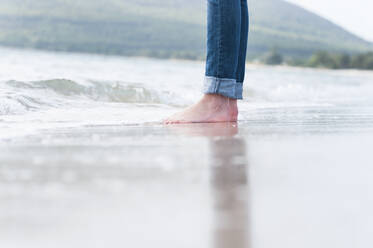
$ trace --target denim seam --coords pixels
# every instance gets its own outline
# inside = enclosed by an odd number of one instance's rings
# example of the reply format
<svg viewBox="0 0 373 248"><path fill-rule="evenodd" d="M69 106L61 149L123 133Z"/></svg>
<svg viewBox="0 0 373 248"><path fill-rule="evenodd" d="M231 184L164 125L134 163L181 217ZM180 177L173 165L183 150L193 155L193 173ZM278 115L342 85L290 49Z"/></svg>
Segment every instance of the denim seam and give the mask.
<svg viewBox="0 0 373 248"><path fill-rule="evenodd" d="M215 78L216 79L213 79L214 88L214 92L217 92L217 81L219 81Z"/></svg>
<svg viewBox="0 0 373 248"><path fill-rule="evenodd" d="M216 91L218 92L220 88L221 83L221 79L218 79L217 82Z"/></svg>
<svg viewBox="0 0 373 248"><path fill-rule="evenodd" d="M218 18L219 22L217 22L215 23L219 23L218 28L218 50L219 48L218 55L218 64L217 73L218 79L221 75L222 71L221 69L222 65L221 63L222 59L222 28L223 24L222 9L222 1L220 0L218 0L218 11L219 9Z"/></svg>

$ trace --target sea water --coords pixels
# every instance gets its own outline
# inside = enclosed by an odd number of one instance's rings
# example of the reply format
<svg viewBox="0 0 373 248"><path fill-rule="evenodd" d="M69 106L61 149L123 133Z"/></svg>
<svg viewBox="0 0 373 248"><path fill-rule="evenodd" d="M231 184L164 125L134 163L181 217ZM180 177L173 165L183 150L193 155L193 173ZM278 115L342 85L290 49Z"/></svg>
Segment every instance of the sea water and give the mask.
<svg viewBox="0 0 373 248"><path fill-rule="evenodd" d="M161 121L165 117L194 102L200 98L204 71L204 66L202 62L133 58L93 55L54 53L8 49L2 48L0 54L0 141L10 137L34 134L41 130L89 125L138 124ZM240 103L240 121L251 122L265 118L296 121L312 120L319 121L324 118L343 119L366 122L371 117L373 102L373 72L349 70L344 71L248 65L244 92L245 100Z"/></svg>
<svg viewBox="0 0 373 248"><path fill-rule="evenodd" d="M372 247L373 170L371 150L373 143L373 73L366 71L313 69L248 65L244 92L245 100L239 102L240 113L238 124L203 124L163 126L162 119L198 100L203 80L204 64L200 62L57 53L9 49L1 48L0 59L0 246L5 248L96 247L161 247L210 248L226 247L245 248Z"/></svg>

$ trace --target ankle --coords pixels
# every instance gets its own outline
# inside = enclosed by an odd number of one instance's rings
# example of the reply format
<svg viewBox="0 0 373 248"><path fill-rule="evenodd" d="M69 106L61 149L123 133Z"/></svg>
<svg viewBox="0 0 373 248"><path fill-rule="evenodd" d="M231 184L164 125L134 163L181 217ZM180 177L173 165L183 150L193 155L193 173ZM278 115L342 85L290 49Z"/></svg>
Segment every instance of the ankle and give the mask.
<svg viewBox="0 0 373 248"><path fill-rule="evenodd" d="M226 97L221 95L215 94L205 94L202 100L211 103L229 103L231 105L237 105L237 99L234 99Z"/></svg>
<svg viewBox="0 0 373 248"><path fill-rule="evenodd" d="M214 110L218 109L227 111L233 114L234 115L238 115L237 99L234 99L226 97L221 95L215 94L206 94L203 98L202 100L204 105L206 106L210 109Z"/></svg>

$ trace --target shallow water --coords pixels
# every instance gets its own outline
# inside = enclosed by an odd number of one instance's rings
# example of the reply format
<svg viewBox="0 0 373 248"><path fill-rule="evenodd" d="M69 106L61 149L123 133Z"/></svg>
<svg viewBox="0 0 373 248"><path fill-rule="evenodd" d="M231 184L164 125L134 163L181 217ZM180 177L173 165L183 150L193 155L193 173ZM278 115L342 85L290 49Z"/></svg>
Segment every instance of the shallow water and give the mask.
<svg viewBox="0 0 373 248"><path fill-rule="evenodd" d="M167 61L137 58L106 57L102 56L70 54L58 54L30 51L1 49L0 66L0 139L37 133L42 130L66 127L77 127L87 125L107 125L140 124L158 121L185 106L199 99L202 86L204 65L200 62L176 61ZM279 67L267 67L250 65L247 69L247 80L244 91L246 101L240 102L240 121L260 121L264 118L276 119L282 122L302 120L319 121L325 118L361 118L370 120L373 103L373 73L356 71L334 71ZM270 115L264 114L269 111Z"/></svg>
<svg viewBox="0 0 373 248"><path fill-rule="evenodd" d="M253 247L257 248L340 247L369 247L373 245L372 221L373 191L371 148L373 144L373 72L334 71L248 65L245 89L245 101L240 102L239 124L204 124L165 126L159 124L160 119L199 99L204 64L197 62L175 61L63 54L1 49L0 64L0 218L1 246L6 248L93 247Z"/></svg>

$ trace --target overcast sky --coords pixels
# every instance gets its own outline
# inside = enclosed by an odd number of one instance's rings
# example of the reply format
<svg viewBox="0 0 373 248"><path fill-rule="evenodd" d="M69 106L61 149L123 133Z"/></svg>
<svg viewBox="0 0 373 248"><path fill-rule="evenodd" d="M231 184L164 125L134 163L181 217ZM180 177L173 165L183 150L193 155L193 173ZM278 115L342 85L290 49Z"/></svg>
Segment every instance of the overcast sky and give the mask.
<svg viewBox="0 0 373 248"><path fill-rule="evenodd" d="M306 8L313 11L322 16L327 18L337 24L341 25L346 29L366 39L366 40L373 41L373 0L288 0L288 1L296 4Z"/></svg>

